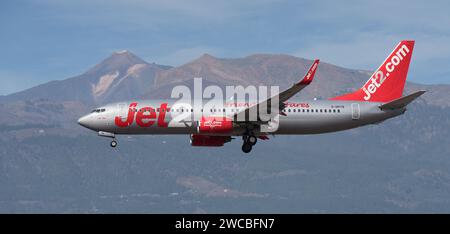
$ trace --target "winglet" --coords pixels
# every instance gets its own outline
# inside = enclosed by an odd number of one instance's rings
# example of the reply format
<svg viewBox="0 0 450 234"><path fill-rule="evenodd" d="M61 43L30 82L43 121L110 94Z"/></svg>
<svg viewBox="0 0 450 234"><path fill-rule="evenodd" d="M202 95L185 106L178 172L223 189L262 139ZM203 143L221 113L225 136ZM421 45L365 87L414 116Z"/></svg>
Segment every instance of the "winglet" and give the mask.
<svg viewBox="0 0 450 234"><path fill-rule="evenodd" d="M380 109L384 110L385 109L392 109L390 110L402 108L406 106L420 96L426 92L427 91L422 90L420 91L418 91L406 96L399 98L387 103L381 105L380 108Z"/></svg>
<svg viewBox="0 0 450 234"><path fill-rule="evenodd" d="M311 66L307 73L302 80L298 83L296 84L301 85L309 85L311 83L314 78L315 73L317 69L318 65L320 61L319 59L316 59L312 65Z"/></svg>

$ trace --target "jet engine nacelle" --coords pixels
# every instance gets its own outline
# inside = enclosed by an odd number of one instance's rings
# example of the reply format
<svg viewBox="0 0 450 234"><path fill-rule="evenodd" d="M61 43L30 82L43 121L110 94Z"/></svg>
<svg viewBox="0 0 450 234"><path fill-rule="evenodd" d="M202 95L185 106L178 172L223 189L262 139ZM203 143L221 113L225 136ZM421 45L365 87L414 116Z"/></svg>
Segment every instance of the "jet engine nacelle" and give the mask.
<svg viewBox="0 0 450 234"><path fill-rule="evenodd" d="M233 122L231 118L223 117L202 117L199 122L198 127L198 129L197 129L199 133L228 133L232 131L233 129Z"/></svg>
<svg viewBox="0 0 450 234"><path fill-rule="evenodd" d="M192 134L191 137L191 146L203 146L218 147L222 146L226 143L231 141L231 137L229 136L216 136L200 135Z"/></svg>

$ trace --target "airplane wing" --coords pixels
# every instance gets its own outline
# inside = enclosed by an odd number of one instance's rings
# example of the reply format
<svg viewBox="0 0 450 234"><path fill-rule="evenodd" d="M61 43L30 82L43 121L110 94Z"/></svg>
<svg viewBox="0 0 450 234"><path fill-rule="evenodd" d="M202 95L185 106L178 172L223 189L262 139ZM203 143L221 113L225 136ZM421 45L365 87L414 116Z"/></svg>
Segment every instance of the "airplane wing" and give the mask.
<svg viewBox="0 0 450 234"><path fill-rule="evenodd" d="M308 71L301 81L297 82L288 89L281 92L280 93L257 104L249 107L234 115L235 120L239 121L243 120L247 120L250 118L246 118L251 114L258 114L258 110L270 110L272 101L276 96L279 101L279 111L276 113L269 113L273 116L278 114L280 110L284 109L284 102L289 99L311 83L313 79L319 63L317 58L313 63ZM268 113L263 111L262 111L262 113ZM257 119L259 120L259 115ZM249 121L244 121L247 122Z"/></svg>

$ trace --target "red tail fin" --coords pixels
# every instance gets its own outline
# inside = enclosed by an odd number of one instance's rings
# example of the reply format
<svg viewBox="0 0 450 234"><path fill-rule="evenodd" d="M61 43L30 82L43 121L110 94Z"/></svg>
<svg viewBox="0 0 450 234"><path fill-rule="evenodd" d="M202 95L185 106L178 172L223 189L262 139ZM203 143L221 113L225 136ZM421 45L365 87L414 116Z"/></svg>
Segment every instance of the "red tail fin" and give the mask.
<svg viewBox="0 0 450 234"><path fill-rule="evenodd" d="M383 102L388 102L401 97L402 95L413 50L414 46L414 41L401 41L378 69L363 86L363 87L355 92L332 98L330 100L353 100L360 101Z"/></svg>

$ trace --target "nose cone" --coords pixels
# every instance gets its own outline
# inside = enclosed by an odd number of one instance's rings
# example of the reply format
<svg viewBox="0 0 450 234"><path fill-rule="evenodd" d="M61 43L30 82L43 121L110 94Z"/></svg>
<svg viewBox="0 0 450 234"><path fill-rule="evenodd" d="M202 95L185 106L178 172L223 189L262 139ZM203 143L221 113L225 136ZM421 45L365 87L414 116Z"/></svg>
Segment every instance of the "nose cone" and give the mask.
<svg viewBox="0 0 450 234"><path fill-rule="evenodd" d="M91 125L90 127L91 124L90 121L91 123L90 119L91 119L89 115L85 115L87 116L84 116L78 119L78 124L79 124L84 127L91 129Z"/></svg>

